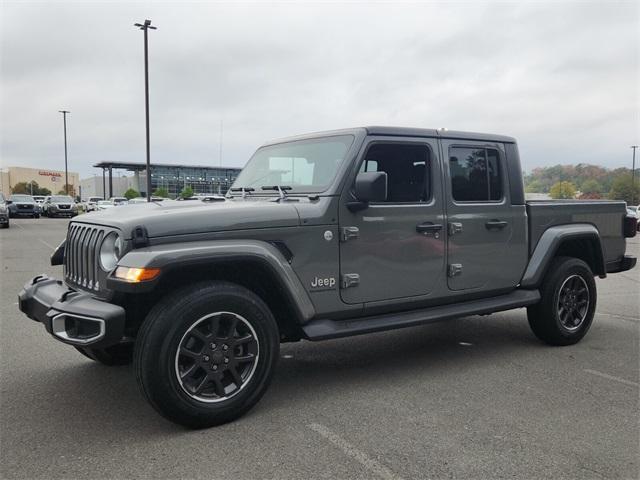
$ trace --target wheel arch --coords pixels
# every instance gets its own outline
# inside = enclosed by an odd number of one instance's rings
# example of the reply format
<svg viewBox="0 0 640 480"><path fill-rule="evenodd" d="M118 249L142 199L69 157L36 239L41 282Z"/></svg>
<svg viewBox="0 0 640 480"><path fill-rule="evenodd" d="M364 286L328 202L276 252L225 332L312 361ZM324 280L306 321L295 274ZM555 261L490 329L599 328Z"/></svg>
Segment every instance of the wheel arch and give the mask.
<svg viewBox="0 0 640 480"><path fill-rule="evenodd" d="M119 266L160 268L162 272L160 277L144 295L149 303L153 303L166 294L188 284L208 280L218 280L231 282L247 288L259 296L270 308L280 328L282 340L299 340L302 331L300 326L315 316L315 309L301 283L284 255L271 243L259 241L234 241L199 242L154 246L131 251L120 260ZM108 287L136 296L136 285L126 284L110 277Z"/></svg>
<svg viewBox="0 0 640 480"><path fill-rule="evenodd" d="M572 224L570 225L559 225L548 228L541 236L531 257L520 284L524 288L537 288L541 283L553 259L560 256L573 257L585 261L593 273L601 277L606 277L606 268L604 258L604 254L599 232L593 224Z"/></svg>

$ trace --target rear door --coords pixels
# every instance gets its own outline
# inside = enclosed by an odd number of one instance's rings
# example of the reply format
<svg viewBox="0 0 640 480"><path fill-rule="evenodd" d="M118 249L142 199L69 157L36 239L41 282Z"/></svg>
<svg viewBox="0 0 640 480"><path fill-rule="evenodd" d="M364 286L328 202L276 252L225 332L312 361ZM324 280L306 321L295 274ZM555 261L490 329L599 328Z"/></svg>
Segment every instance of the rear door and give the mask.
<svg viewBox="0 0 640 480"><path fill-rule="evenodd" d="M447 159L445 163L446 205L448 221L448 259L447 272L449 289L454 291L465 290L488 291L516 287L522 272L522 265L527 262L526 216L522 206L512 207L509 194L506 158L504 144L456 140L442 140L443 156Z"/></svg>
<svg viewBox="0 0 640 480"><path fill-rule="evenodd" d="M358 165L358 171L383 171L387 173L388 185L388 195L385 202L373 203L363 211L352 212L345 206L352 198L352 189L356 171L341 198L340 215L341 242L340 246L341 296L343 301L350 304L371 302L400 298L426 296L443 280L445 260L444 209L441 186L441 171L438 156L438 145L435 139L404 139L393 138L373 138L363 146Z"/></svg>

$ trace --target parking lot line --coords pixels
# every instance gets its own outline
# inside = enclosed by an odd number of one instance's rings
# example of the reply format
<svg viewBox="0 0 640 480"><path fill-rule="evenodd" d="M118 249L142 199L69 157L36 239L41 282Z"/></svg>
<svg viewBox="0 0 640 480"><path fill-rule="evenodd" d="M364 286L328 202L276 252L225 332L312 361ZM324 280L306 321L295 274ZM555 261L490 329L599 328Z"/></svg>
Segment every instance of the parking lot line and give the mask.
<svg viewBox="0 0 640 480"><path fill-rule="evenodd" d="M56 247L54 247L49 244L43 240L39 238L37 239L46 246L53 250L55 250ZM28 230L18 223L14 223L15 225L24 230Z"/></svg>
<svg viewBox="0 0 640 480"><path fill-rule="evenodd" d="M624 379L610 375L597 371L589 369L584 369L585 372L611 380L631 386L640 387L640 383Z"/></svg>
<svg viewBox="0 0 640 480"><path fill-rule="evenodd" d="M306 426L317 433L336 447L343 451L347 456L352 458L360 463L372 473L385 480L402 480L402 477L397 475L386 467L370 457L365 453L358 449L323 425L316 423L312 423Z"/></svg>

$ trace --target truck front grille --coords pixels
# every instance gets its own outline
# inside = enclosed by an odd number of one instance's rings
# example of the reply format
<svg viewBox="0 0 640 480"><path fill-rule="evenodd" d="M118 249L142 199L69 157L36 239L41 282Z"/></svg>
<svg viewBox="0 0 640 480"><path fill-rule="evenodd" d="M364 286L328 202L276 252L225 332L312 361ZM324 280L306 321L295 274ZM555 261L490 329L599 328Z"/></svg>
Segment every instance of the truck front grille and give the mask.
<svg viewBox="0 0 640 480"><path fill-rule="evenodd" d="M99 264L99 249L107 230L98 226L78 224L71 224L69 228L65 246L64 269L65 281L69 284L84 289L96 291L100 291L100 282L101 272Z"/></svg>

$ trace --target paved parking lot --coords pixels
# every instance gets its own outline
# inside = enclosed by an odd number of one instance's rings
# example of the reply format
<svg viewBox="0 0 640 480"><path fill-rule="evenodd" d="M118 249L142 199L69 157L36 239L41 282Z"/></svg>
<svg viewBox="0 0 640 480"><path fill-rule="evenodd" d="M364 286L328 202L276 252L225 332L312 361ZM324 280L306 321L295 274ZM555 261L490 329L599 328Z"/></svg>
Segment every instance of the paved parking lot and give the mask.
<svg viewBox="0 0 640 480"><path fill-rule="evenodd" d="M524 310L464 319L405 330L318 343L301 342L282 346L282 357L271 388L257 407L236 423L201 431L189 431L163 420L142 400L129 367L103 367L52 339L40 326L17 311L16 296L23 283L38 273L60 276L60 268L48 265L52 249L64 238L68 219L12 220L11 230L0 230L1 442L1 478L103 478L107 477L252 479L321 478L403 479L416 478L639 478L640 269L600 279L598 313L589 335L577 346L558 348L544 346L530 333ZM629 241L629 252L640 256L640 238Z"/></svg>

